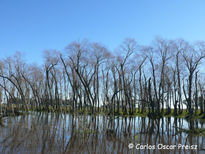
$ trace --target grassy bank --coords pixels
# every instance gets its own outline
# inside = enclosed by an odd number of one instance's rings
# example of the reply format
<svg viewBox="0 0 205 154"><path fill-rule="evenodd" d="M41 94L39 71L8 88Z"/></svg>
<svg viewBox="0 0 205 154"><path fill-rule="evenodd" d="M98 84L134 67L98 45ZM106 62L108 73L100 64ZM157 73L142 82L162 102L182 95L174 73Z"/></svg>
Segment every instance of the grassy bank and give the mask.
<svg viewBox="0 0 205 154"><path fill-rule="evenodd" d="M35 107L31 107L28 109L26 109L22 106L11 106L1 105L0 109L0 119L1 117L10 116L16 116L24 114L22 113L26 113L29 111L47 112L51 112L68 113L79 115L100 115L98 114L104 115L115 116L130 117L130 116L134 117L138 116L141 117L160 118L167 117L186 118L188 117L188 113L187 110L183 110L175 116L174 109L172 109L168 112L169 111L165 109L162 111L160 111L160 115L154 115L150 113L149 113L148 109L144 109L144 111L143 111L136 109L132 112L127 111L126 113L121 109L113 111L109 109L105 109L101 108L94 108L94 112L88 107L86 107L82 109L76 109L74 110L70 107L60 106L47 106ZM198 110L195 114L195 111L192 118L195 119L204 119L205 121L205 114L201 114Z"/></svg>
<svg viewBox="0 0 205 154"><path fill-rule="evenodd" d="M27 112L24 112L21 110L22 111L12 108L13 109L9 108L1 108L0 115L0 120L4 117L13 116L17 116L25 114Z"/></svg>

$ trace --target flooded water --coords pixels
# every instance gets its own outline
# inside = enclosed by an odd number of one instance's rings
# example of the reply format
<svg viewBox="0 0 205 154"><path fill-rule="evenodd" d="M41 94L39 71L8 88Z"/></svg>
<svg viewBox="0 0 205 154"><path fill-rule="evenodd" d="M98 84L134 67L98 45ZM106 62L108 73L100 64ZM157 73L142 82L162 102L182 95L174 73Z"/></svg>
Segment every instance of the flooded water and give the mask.
<svg viewBox="0 0 205 154"><path fill-rule="evenodd" d="M28 154L47 153L51 154L54 153L58 154L65 153L86 153L90 154L94 153L99 154L107 154L146 153L167 153L205 153L205 137L192 135L182 132L177 128L189 128L190 124L186 120L173 118L153 119L138 117L112 117L100 115L96 116L79 116L68 114L63 114L39 112L31 112L30 114L16 117L7 117L3 119L2 125L0 125L0 153L2 154L6 153L10 154L23 153ZM205 128L205 124L201 122L195 121L194 123L194 127Z"/></svg>

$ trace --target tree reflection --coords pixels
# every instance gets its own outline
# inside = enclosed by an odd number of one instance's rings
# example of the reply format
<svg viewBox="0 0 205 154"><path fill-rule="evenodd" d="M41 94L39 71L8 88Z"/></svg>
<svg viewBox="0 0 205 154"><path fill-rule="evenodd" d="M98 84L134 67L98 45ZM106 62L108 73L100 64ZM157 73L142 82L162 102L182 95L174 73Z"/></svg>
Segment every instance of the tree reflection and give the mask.
<svg viewBox="0 0 205 154"><path fill-rule="evenodd" d="M120 153L187 153L199 153L204 151L204 137L191 135L181 131L179 129L192 127L197 128L204 128L204 123L200 121L194 121L190 127L190 121L186 121L185 119L170 118L152 119L140 117L118 117L110 116L112 117L104 116L79 116L66 114L46 113L40 113L34 112L29 115L16 117L11 117L4 120L4 127L0 126L0 153L63 153ZM161 150L157 149L157 144L170 145L176 145L180 144L193 145L198 145L198 150L188 150L176 148L172 150ZM144 145L155 145L156 149L145 149L137 150L135 147L131 149L127 148L129 143Z"/></svg>

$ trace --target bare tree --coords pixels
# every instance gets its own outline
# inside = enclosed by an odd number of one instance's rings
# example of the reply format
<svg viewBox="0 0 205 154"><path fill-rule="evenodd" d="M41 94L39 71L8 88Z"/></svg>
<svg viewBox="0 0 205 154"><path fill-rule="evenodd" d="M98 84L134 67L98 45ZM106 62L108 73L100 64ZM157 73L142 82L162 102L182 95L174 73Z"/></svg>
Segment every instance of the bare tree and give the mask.
<svg viewBox="0 0 205 154"><path fill-rule="evenodd" d="M192 94L193 80L194 74L196 71L199 65L203 58L205 58L205 48L204 43L199 43L194 46L189 45L185 51L183 51L183 57L185 61L185 65L188 71L188 97L186 99L188 106L189 116L191 117L193 113L192 104Z"/></svg>

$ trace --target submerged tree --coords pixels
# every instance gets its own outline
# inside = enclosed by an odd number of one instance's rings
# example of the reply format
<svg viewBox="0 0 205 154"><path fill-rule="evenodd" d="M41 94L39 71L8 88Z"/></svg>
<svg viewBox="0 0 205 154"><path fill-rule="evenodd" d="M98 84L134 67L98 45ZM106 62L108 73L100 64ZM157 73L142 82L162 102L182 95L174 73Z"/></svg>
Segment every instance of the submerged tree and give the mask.
<svg viewBox="0 0 205 154"><path fill-rule="evenodd" d="M173 107L175 115L181 114L186 104L190 117L199 110L201 114L205 113L204 96L204 84L202 78L204 78L202 63L205 56L205 47L203 42L191 44L183 40L166 40L158 38L150 46L139 46L134 39L127 39L117 48L116 52L109 51L104 45L95 42L81 41L76 41L72 42L66 47L65 52L50 50L45 51L44 58L44 64L40 65L34 64L26 64L19 52L13 57L1 60L0 65L0 100L5 102L8 107L22 108L25 110L33 109L42 110L58 110L60 111L68 109L73 112L99 112L103 111L110 114L126 114L133 115L137 111L143 113L148 111L150 116L155 116L159 117L165 114L170 114Z"/></svg>

